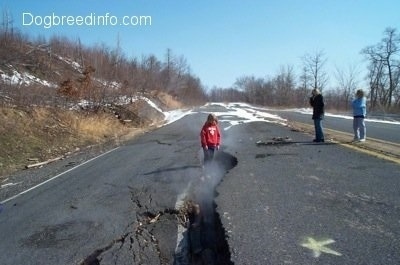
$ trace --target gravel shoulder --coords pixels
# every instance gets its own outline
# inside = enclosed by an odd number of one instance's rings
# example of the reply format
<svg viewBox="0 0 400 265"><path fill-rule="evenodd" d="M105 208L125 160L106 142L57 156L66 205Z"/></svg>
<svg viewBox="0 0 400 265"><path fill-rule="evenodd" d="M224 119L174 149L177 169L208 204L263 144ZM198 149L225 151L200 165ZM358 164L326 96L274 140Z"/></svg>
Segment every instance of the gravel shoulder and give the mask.
<svg viewBox="0 0 400 265"><path fill-rule="evenodd" d="M356 150L388 160L393 162L400 163L400 145L398 144L372 138L367 138L367 141L362 143L352 142L353 136L352 134L335 130L325 128L324 130L326 135L326 138L331 141ZM297 131L303 132L309 134L313 134L314 130L313 126L308 124L297 122L290 122L289 126L292 130Z"/></svg>

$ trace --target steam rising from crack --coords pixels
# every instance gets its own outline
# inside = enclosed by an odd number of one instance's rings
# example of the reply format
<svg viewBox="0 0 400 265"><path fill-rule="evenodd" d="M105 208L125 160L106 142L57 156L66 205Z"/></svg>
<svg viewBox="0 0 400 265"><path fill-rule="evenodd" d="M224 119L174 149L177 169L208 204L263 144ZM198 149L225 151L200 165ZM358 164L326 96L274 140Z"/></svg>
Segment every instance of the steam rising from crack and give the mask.
<svg viewBox="0 0 400 265"><path fill-rule="evenodd" d="M225 232L222 226L218 215L215 211L216 207L214 203L215 191L216 186L220 183L227 171L237 165L237 159L224 152L218 151L213 162L205 168L200 176L192 181L184 192L178 196L176 207L184 208L187 216L186 223L178 226L178 232L177 245L175 251L175 265L198 264L231 264L229 249L226 242L225 236Z"/></svg>

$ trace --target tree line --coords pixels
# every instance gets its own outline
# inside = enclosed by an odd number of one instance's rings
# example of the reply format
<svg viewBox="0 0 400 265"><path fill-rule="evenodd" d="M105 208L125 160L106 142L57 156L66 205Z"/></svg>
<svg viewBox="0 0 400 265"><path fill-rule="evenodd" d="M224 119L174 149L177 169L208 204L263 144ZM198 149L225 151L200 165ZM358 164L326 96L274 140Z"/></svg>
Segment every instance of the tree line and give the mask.
<svg viewBox="0 0 400 265"><path fill-rule="evenodd" d="M360 51L367 63L367 75L363 77L368 85L360 87L359 69L355 66L350 66L345 70L337 68L333 76L336 80L337 87L328 87L329 76L326 69L327 57L323 50L305 54L302 58L301 73L296 74L293 65L282 66L275 76L263 78L252 76L239 76L231 87L206 89L199 78L192 74L190 67L184 56L176 56L171 49L166 49L163 60L153 55L142 55L141 57L127 58L121 49L119 39L113 49L101 43L90 47L82 45L80 39L74 40L59 36L54 36L47 40L39 35L34 41L28 36L22 34L12 26L12 17L4 11L0 32L2 66L6 68L16 62L15 53L27 57L24 62L17 62L26 69L44 78L49 78L56 82L57 89L32 84L29 91L19 86L7 90L15 97L22 99L22 104L29 100L43 101L44 94L55 102L85 100L98 104L112 101L121 96L131 97L139 93L147 93L151 91L161 91L171 94L177 99L189 105L203 104L207 101L240 101L264 106L285 107L307 107L311 89L317 88L322 91L330 109L348 110L350 100L353 96L356 89L362 88L367 92L370 111L400 112L400 36L396 28L388 28L384 30L383 37L377 44L368 46ZM67 58L79 68L80 75L76 78L69 70L61 74L54 70L60 58ZM10 86L3 82L0 100L5 100L4 91Z"/></svg>
<svg viewBox="0 0 400 265"><path fill-rule="evenodd" d="M5 11L0 28L0 47L1 69L7 69L1 72L9 75L13 75L13 69L18 69L19 72L28 72L42 79L52 81L55 87L47 87L34 81L30 84L22 83L15 84L10 81L1 80L0 101L12 100L20 105L33 104L42 104L52 102L58 105L63 102L70 103L84 100L94 105L99 105L112 102L122 97L133 97L138 94L166 92L187 105L193 105L204 104L207 100L207 94L199 78L192 73L189 65L184 56L175 55L170 48L166 50L163 60L151 54L139 57L129 58L123 53L118 39L114 49L102 44L87 46L83 45L79 39L73 40L60 36L54 36L49 39L39 36L34 39L30 36L23 34L13 27L11 16ZM74 72L70 70L76 68Z"/></svg>
<svg viewBox="0 0 400 265"><path fill-rule="evenodd" d="M340 110L347 110L355 91L360 88L364 90L368 96L369 110L379 112L400 112L400 36L396 28L387 28L383 33L383 38L377 44L368 46L360 51L367 63L367 75L362 77L367 81L365 87L361 87L360 82L359 70L357 66L351 65L346 69L336 69L333 77L336 79L337 86L333 88L328 87L329 76L326 70L327 56L322 50L314 53L308 53L303 56L300 74L296 75L293 66L281 67L275 77L261 78L253 76L245 76L238 78L232 88L224 89L214 87L209 94L211 101L245 101L252 104L281 107L291 107L308 106L308 100L312 89L317 88L323 92L329 108Z"/></svg>
<svg viewBox="0 0 400 265"><path fill-rule="evenodd" d="M128 59L123 53L118 44L116 48L112 49L104 45L82 48L78 40L78 45L66 39L58 37L54 37L50 40L50 44L55 53L70 58L79 63L82 68L82 78L75 81L68 79L61 83L59 92L64 96L82 98L88 99L92 102L98 102L107 99L111 99L122 96L133 97L139 93L145 94L150 92L159 91L165 92L173 96L180 101L184 102L189 105L203 104L206 100L207 96L199 78L195 76L191 73L189 65L184 57L174 55L171 49L166 50L164 62L154 55L144 55L140 58L132 58ZM94 85L94 80L101 81Z"/></svg>

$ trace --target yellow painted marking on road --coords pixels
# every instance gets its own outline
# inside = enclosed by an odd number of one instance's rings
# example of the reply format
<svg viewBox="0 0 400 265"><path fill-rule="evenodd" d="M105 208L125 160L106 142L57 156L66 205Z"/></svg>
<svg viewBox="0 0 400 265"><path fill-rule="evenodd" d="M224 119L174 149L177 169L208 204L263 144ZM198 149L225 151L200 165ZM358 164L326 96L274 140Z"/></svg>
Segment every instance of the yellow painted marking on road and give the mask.
<svg viewBox="0 0 400 265"><path fill-rule="evenodd" d="M346 147L357 151L363 153L380 158L386 160L399 164L400 164L400 159L375 151L369 150L350 143L337 143L339 144ZM362 143L359 144L362 145Z"/></svg>
<svg viewBox="0 0 400 265"><path fill-rule="evenodd" d="M310 237L307 237L307 241L301 244L301 246L302 246L309 249L313 251L313 255L316 259L317 258L323 253L331 254L334 255L338 256L342 256L342 254L327 247L325 246L336 242L332 239L329 239L318 241Z"/></svg>
<svg viewBox="0 0 400 265"><path fill-rule="evenodd" d="M394 150L400 150L400 144L386 141L369 137L367 137L367 142L361 143L353 143L349 142L353 139L353 135L351 133L339 131L331 129L325 128L326 134L331 134L334 138L340 140L333 140L330 142L338 144L351 149L389 161L400 164L399 152L393 152L393 147L392 150L384 150L384 147L390 146L395 147ZM298 122L292 122L294 128L299 127L306 133L313 134L314 127L309 124ZM374 146L369 146L371 142ZM383 150L378 149L381 147Z"/></svg>

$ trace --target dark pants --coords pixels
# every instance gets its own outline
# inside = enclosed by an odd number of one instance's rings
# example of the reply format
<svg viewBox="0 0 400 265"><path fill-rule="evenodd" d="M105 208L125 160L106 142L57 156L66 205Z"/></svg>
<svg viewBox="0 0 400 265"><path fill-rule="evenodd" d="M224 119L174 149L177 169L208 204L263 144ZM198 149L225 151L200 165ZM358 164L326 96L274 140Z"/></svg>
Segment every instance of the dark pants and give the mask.
<svg viewBox="0 0 400 265"><path fill-rule="evenodd" d="M216 147L212 146L208 146L208 149L203 148L204 156L204 164L205 166L210 164L213 160L214 156L214 154Z"/></svg>

